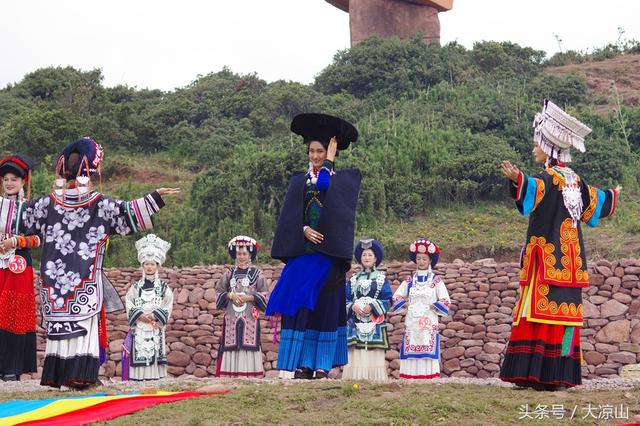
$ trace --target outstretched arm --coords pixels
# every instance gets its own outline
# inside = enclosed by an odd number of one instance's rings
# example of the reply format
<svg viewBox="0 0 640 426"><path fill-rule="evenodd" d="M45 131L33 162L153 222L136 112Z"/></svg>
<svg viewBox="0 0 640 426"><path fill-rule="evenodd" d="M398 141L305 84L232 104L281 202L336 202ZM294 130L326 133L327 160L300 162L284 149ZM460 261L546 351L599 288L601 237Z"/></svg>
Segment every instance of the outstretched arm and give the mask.
<svg viewBox="0 0 640 426"><path fill-rule="evenodd" d="M615 188L607 190L602 190L588 185L581 180L581 192L584 209L582 215L581 220L591 227L597 226L600 219L611 216L615 213L618 197L623 188L619 185Z"/></svg>
<svg viewBox="0 0 640 426"><path fill-rule="evenodd" d="M163 197L178 194L181 190L178 188L161 188L141 198L131 201L112 200L106 197L100 202L99 209L99 214L109 221L110 227L110 234L129 235L143 230L152 229L153 225L151 217L161 209L164 205Z"/></svg>
<svg viewBox="0 0 640 426"><path fill-rule="evenodd" d="M516 203L516 207L522 216L530 214L534 211L543 199L545 195L545 185L544 180L536 177L531 177L526 175L516 166L507 160L503 160L501 164L502 174L510 181L509 190Z"/></svg>

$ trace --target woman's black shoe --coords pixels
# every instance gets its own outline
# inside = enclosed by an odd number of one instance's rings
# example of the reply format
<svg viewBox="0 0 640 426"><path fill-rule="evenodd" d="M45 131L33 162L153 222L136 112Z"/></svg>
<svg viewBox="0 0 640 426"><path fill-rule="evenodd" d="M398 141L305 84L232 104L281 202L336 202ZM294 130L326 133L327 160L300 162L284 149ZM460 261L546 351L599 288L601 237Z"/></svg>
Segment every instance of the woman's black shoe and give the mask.
<svg viewBox="0 0 640 426"><path fill-rule="evenodd" d="M329 372L325 370L321 369L319 369L315 371L315 379L324 379L328 378L328 376Z"/></svg>
<svg viewBox="0 0 640 426"><path fill-rule="evenodd" d="M4 375L0 378L4 381L18 381L20 380L19 375L11 374L7 374L9 375Z"/></svg>
<svg viewBox="0 0 640 426"><path fill-rule="evenodd" d="M294 379L300 379L309 380L313 378L313 370L312 370L308 368L300 368L302 369L297 369L294 373Z"/></svg>

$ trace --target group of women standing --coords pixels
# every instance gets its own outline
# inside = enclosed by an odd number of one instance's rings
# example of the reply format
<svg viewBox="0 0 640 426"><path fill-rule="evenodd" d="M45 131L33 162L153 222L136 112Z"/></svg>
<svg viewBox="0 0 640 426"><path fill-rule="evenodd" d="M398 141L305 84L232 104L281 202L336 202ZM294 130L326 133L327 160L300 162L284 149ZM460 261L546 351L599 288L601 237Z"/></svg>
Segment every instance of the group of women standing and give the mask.
<svg viewBox="0 0 640 426"><path fill-rule="evenodd" d="M434 272L441 250L432 240L417 238L407 251L417 270L393 291L383 271L378 269L385 251L377 239L361 239L354 248L355 216L362 174L356 169L335 169L336 156L359 137L354 125L331 115L311 113L295 116L290 129L302 137L310 159L307 171L292 175L275 232L270 255L286 264L270 296L263 273L252 265L260 246L252 237L237 236L227 244L235 265L218 280L216 306L225 313L216 371L218 376L262 376L259 312L280 318L281 328L277 367L299 379L326 378L332 368L343 366L343 379L386 380L385 350L390 347L386 320L390 312L406 309L404 336L400 346L400 378L429 379L440 376L440 348L439 317L449 315L450 299L444 281ZM82 138L66 146L58 158L54 193L31 201L20 189L29 182L31 163L25 156L6 157L0 164L4 192L0 202L0 222L5 238L0 244L0 305L17 307L0 311L0 378L8 381L35 370L35 307L29 247L42 246L41 266L43 314L46 326L47 342L42 385L79 387L94 384L106 342L105 313L122 308L121 300L101 270L107 239L114 234L126 235L152 227L151 218L164 204L162 197L179 191L165 188L132 202L115 201L90 188L90 178L99 171L104 152L91 138ZM591 130L547 100L541 114L536 115L533 154L536 161L545 164L544 172L530 178L509 162L501 164L520 213L531 215L522 261L521 296L515 310L513 331L501 372L501 379L539 390L580 384L580 327L582 323L581 288L589 284L580 221L594 227L600 218L613 214L620 188L605 191L589 186L567 166L572 146L584 151L584 138ZM131 331L123 344L123 360L129 367L126 378L141 380L159 378L166 374L165 328L171 314L172 294L167 284L159 279L157 271L164 261L170 244L151 234L136 243L144 276L127 291L126 304ZM347 281L353 256L361 268Z"/></svg>

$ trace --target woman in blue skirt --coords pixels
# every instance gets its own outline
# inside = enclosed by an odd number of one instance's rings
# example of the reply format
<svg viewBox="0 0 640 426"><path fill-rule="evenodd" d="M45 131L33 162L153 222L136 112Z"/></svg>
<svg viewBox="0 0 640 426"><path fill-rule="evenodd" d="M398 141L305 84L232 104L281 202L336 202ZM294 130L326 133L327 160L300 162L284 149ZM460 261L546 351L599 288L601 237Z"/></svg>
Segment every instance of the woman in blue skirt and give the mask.
<svg viewBox="0 0 640 426"><path fill-rule="evenodd" d="M356 169L335 170L334 161L339 150L343 150L357 140L358 134L354 126L342 119L324 114L309 113L296 116L291 125L291 130L302 137L308 151L309 167L307 171L295 173L290 181L276 229L271 253L272 257L284 261L286 265L273 291L267 307L266 315L282 315L281 336L277 366L279 370L294 371L294 377L299 379L326 378L333 367L344 365L348 363L345 302L346 272L350 269L355 227L355 213L361 178L360 172Z"/></svg>

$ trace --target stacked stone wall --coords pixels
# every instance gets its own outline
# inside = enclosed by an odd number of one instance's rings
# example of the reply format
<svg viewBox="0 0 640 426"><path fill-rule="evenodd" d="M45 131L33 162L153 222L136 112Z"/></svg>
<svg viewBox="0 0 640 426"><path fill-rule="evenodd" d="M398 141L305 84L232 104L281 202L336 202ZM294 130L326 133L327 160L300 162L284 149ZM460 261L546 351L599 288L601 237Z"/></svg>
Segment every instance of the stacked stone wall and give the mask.
<svg viewBox="0 0 640 426"><path fill-rule="evenodd" d="M486 378L497 377L510 333L513 310L519 293L518 265L511 263L496 263L490 258L472 263L458 261L438 265L436 271L444 280L451 297L450 315L441 319L442 369L445 376ZM581 331L584 360L583 374L585 378L602 377L617 377L623 365L640 363L640 260L624 259L616 262L598 261L590 266L591 285L583 290L585 324ZM174 376L189 375L205 377L214 375L223 318L223 313L215 308L215 285L227 267L222 265L177 269L164 269L160 276L168 281L174 293L174 309L166 334L168 349L168 372ZM128 330L126 313L108 314L109 351L108 359L101 371L102 376L110 377L121 374L121 344ZM391 347L386 356L390 376L399 377L399 347L404 331L404 311L387 316ZM277 344L273 342L273 323L261 316L263 361L268 377L276 376ZM123 298L131 283L140 278L140 270L136 268L107 269L106 274ZM413 270L414 264L395 262L382 266L395 289ZM262 265L263 272L272 289L281 272L282 266ZM38 339L39 372L44 358L44 332L39 326Z"/></svg>

